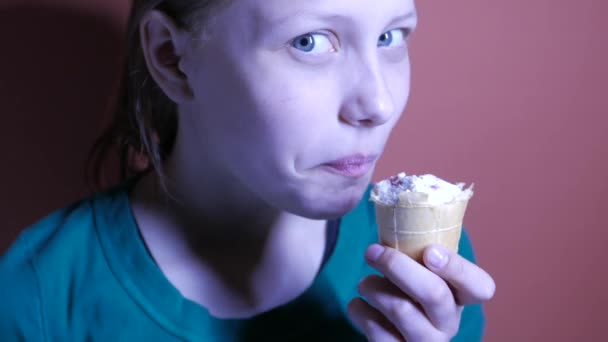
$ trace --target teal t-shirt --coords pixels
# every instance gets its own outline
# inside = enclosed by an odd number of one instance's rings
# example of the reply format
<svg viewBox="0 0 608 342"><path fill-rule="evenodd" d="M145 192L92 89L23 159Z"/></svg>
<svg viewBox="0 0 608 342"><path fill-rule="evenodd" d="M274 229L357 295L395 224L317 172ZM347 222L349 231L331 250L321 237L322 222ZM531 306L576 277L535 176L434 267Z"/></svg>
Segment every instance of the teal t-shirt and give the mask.
<svg viewBox="0 0 608 342"><path fill-rule="evenodd" d="M346 306L357 294L357 284L364 276L376 272L363 260L366 246L377 240L374 210L367 192L357 207L342 218L334 250L310 288L292 302L248 320L227 320L213 318L205 308L183 297L164 276L147 251L131 212L127 188L123 186L99 194L53 213L24 231L0 260L0 341L300 341L357 341L365 339L351 324L346 315ZM481 341L485 323L481 305L474 305L464 308L459 334L453 341ZM474 256L468 236L463 232L458 252L473 262Z"/></svg>

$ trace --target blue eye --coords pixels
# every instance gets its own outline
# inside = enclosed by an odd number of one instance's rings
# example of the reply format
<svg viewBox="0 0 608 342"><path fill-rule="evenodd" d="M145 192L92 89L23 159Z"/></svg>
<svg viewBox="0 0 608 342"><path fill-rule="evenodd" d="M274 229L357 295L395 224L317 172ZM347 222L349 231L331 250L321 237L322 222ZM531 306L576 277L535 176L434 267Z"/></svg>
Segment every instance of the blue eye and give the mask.
<svg viewBox="0 0 608 342"><path fill-rule="evenodd" d="M405 45L406 39L406 35L405 30L401 29L395 29L386 32L379 36L377 45L383 47L398 46Z"/></svg>
<svg viewBox="0 0 608 342"><path fill-rule="evenodd" d="M293 47L300 50L307 52L309 52L313 50L315 46L315 40L312 34L306 34L304 35L296 38L293 42Z"/></svg>
<svg viewBox="0 0 608 342"><path fill-rule="evenodd" d="M292 42L292 47L299 50L303 52L309 53L320 54L328 52L335 51L335 47L330 39L327 34L319 33L308 33L295 38Z"/></svg>

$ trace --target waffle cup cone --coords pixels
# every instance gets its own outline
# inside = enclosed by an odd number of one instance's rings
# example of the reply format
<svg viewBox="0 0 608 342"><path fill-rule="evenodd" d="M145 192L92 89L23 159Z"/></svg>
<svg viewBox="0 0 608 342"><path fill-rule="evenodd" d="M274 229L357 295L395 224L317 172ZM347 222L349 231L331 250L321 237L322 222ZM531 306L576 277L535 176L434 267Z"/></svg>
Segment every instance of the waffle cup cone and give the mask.
<svg viewBox="0 0 608 342"><path fill-rule="evenodd" d="M424 249L430 245L439 244L457 253L462 229L462 224L468 202L472 194L472 188L467 188L459 197L448 203L440 204L431 204L427 201L428 195L424 193L410 192L401 192L398 205L388 205L372 199L375 203L376 215L379 237L383 244L401 251L421 263L422 263Z"/></svg>

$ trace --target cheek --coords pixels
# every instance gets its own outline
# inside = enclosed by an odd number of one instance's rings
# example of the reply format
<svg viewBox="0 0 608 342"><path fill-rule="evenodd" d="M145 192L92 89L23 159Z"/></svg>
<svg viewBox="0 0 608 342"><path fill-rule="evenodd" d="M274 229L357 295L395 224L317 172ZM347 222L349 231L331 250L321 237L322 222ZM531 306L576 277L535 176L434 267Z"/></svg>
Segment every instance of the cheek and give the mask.
<svg viewBox="0 0 608 342"><path fill-rule="evenodd" d="M407 57L403 62L398 64L398 67L392 66L388 67L389 72L385 73L385 78L389 87L391 90L397 113L397 115L401 114L405 107L409 98L410 93L411 75L411 71L409 59Z"/></svg>
<svg viewBox="0 0 608 342"><path fill-rule="evenodd" d="M295 154L308 147L316 146L316 142L320 142L337 121L337 113L338 109L336 86L326 79L314 79L303 77L293 76L287 80L283 77L269 77L261 84L257 84L252 94L253 105L256 109L256 116L265 131L265 138L269 139Z"/></svg>
<svg viewBox="0 0 608 342"><path fill-rule="evenodd" d="M294 173L302 159L307 160L301 164L309 165L314 156L308 155L318 149L328 134L327 129L333 106L330 85L326 83L318 87L319 81L283 77L286 73L268 71L265 75L260 68L251 66L246 70L257 70L256 73L239 71L235 68L222 68L220 75L209 74L199 84L201 96L198 100L198 118L196 138L201 144L210 148L209 152L230 168L237 167L262 177L269 177L276 180L294 177Z"/></svg>
<svg viewBox="0 0 608 342"><path fill-rule="evenodd" d="M400 68L396 70L394 69L396 68L388 69L394 71L385 73L385 78L388 89L390 89L395 111L390 120L381 127L379 129L386 132L386 138L400 119L406 109L410 94L410 79L409 64L407 68Z"/></svg>

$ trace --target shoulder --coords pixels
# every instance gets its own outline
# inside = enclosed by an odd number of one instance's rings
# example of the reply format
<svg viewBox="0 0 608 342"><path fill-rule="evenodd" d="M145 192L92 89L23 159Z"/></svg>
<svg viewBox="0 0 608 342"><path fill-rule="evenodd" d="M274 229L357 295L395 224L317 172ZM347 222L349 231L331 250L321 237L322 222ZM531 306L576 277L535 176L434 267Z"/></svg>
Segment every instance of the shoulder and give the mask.
<svg viewBox="0 0 608 342"><path fill-rule="evenodd" d="M108 216L116 216L114 211L125 210L124 205L129 202L123 200L126 195L124 187L120 186L109 190L95 194L66 206L51 213L31 226L23 230L5 253L0 258L0 265L4 265L5 268L30 263L37 267L51 260L60 259L58 266L64 265L68 259L72 259L79 252L84 251L97 241L97 229L103 219Z"/></svg>
<svg viewBox="0 0 608 342"><path fill-rule="evenodd" d="M0 308L0 335L6 337L17 339L36 340L44 340L44 322L42 288L39 270L39 260L57 259L56 255L48 252L62 227L68 219L74 208L64 208L49 215L22 232L0 259L0 300L3 304Z"/></svg>
<svg viewBox="0 0 608 342"><path fill-rule="evenodd" d="M44 340L40 292L40 284L39 279L31 259L27 257L29 244L21 238L0 261L0 300L3 304L0 308L0 336L10 339L35 340Z"/></svg>
<svg viewBox="0 0 608 342"><path fill-rule="evenodd" d="M92 215L92 207L90 201L83 200L56 211L43 218L36 223L22 231L6 252L0 259L0 264L3 270L13 269L30 264L35 266L42 260L51 257L66 257L65 253L70 250L68 243L73 242L90 232L88 231L93 222ZM56 255L61 254L59 250L63 250L63 255Z"/></svg>
<svg viewBox="0 0 608 342"><path fill-rule="evenodd" d="M44 334L41 313L41 306L39 281L31 264L27 264L20 268L7 269L4 265L0 265L0 297L3 304L0 308L0 335L10 340L18 338L24 340L34 340L38 341L44 339Z"/></svg>
<svg viewBox="0 0 608 342"><path fill-rule="evenodd" d="M0 336L29 340L44 340L45 322L51 316L49 308L63 300L68 299L66 291L73 285L78 273L91 267L91 259L87 257L98 243L95 230L94 197L74 203L50 214L24 230L0 258L0 300L3 304L0 308Z"/></svg>

